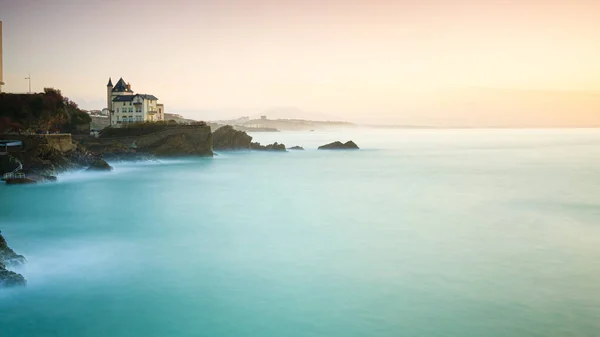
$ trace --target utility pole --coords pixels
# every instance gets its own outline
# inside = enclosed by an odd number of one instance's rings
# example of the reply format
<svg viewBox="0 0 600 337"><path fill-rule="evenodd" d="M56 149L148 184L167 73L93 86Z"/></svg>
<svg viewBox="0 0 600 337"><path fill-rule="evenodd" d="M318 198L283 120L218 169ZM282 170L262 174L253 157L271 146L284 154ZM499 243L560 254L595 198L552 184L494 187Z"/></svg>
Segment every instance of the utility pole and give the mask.
<svg viewBox="0 0 600 337"><path fill-rule="evenodd" d="M29 73L27 78L24 78L29 81L29 89L28 93L31 94L31 78Z"/></svg>

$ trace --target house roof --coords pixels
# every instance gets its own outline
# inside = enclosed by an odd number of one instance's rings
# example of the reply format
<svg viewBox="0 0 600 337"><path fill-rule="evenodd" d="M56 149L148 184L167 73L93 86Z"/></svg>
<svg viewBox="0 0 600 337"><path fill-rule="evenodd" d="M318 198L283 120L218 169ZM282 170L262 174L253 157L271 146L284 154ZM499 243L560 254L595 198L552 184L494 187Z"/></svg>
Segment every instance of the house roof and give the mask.
<svg viewBox="0 0 600 337"><path fill-rule="evenodd" d="M113 86L111 78L109 76L109 81L107 85L108 87L112 87Z"/></svg>
<svg viewBox="0 0 600 337"><path fill-rule="evenodd" d="M135 96L139 96L143 98L143 99L152 100L158 100L158 98L153 95L147 94L138 94Z"/></svg>
<svg viewBox="0 0 600 337"><path fill-rule="evenodd" d="M145 100L159 100L154 95L144 94L137 94L135 95L122 95L116 96L113 100L113 102L126 102L133 101L135 97L140 97Z"/></svg>
<svg viewBox="0 0 600 337"><path fill-rule="evenodd" d="M113 102L124 102L133 101L133 100L136 95L118 95L120 96L116 96L113 100Z"/></svg>
<svg viewBox="0 0 600 337"><path fill-rule="evenodd" d="M121 77L113 89L112 92L132 92L131 90L127 88L127 84L125 82Z"/></svg>

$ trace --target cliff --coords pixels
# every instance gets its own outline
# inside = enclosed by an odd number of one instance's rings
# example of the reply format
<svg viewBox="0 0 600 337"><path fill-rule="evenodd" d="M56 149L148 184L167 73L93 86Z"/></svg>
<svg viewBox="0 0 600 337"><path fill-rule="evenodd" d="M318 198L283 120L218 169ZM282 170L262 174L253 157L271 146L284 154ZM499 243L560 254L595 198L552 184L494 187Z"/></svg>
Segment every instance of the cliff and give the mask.
<svg viewBox="0 0 600 337"><path fill-rule="evenodd" d="M218 128L213 134L213 146L215 150L221 150L225 151L232 150L246 150L269 151L281 151L285 152L286 148L284 144L275 143L266 145L262 145L257 142L252 142L253 138L243 131L237 130L232 125L228 125Z"/></svg>
<svg viewBox="0 0 600 337"><path fill-rule="evenodd" d="M73 143L70 134L36 135L0 134L0 140L18 140L23 142L23 148L17 151L10 150L8 154L0 155L0 175L15 171L22 164L21 172L28 174L36 175L40 177L57 175L55 174L72 169L83 168L90 166L93 162L103 161L102 156L88 151L85 147Z"/></svg>
<svg viewBox="0 0 600 337"><path fill-rule="evenodd" d="M7 243L3 236L0 233L0 287L6 287L23 285L27 284L25 278L21 275L7 269L8 266L15 266L20 265L26 263L26 259L21 255L16 254L7 244Z"/></svg>
<svg viewBox="0 0 600 337"><path fill-rule="evenodd" d="M66 97L63 96L60 90L49 88L45 88L43 93L22 94L0 93L0 132L22 131L26 130L34 132L39 130L44 131L77 132L89 133L89 124L91 120L90 116L79 108L77 104Z"/></svg>
<svg viewBox="0 0 600 337"><path fill-rule="evenodd" d="M227 125L217 129L213 135L213 148L216 150L249 150L251 146L252 137L245 132L236 130L231 125Z"/></svg>
<svg viewBox="0 0 600 337"><path fill-rule="evenodd" d="M111 129L106 131L110 136L103 134L100 138L91 140L85 141L85 145L91 150L109 156L119 156L126 158L142 155L165 156L184 156L188 155L203 156L213 156L213 137L210 127L206 125L199 124L197 125L185 125L173 126L149 125L148 128L140 127L131 128ZM112 136L114 135L125 135L123 136Z"/></svg>

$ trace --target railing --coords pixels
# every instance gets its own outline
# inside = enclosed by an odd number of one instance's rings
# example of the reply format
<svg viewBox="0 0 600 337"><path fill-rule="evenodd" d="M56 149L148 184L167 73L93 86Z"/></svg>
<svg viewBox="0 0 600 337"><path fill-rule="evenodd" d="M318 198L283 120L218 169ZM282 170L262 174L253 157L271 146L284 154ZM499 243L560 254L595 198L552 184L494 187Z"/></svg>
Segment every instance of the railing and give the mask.
<svg viewBox="0 0 600 337"><path fill-rule="evenodd" d="M21 172L20 172L23 168L21 161L17 159L19 166L12 171L3 175L2 179L7 179L16 178L21 179L25 178L25 174Z"/></svg>
<svg viewBox="0 0 600 337"><path fill-rule="evenodd" d="M23 179L25 178L25 174L21 172L16 172L18 173L12 172L10 172L3 175L2 179Z"/></svg>

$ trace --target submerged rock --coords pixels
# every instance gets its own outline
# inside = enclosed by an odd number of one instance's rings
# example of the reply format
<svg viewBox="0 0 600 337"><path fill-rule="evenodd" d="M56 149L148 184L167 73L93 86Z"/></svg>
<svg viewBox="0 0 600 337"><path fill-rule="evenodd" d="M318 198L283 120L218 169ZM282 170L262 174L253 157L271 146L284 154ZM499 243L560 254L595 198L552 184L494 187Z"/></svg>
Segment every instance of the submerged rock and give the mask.
<svg viewBox="0 0 600 337"><path fill-rule="evenodd" d="M236 130L230 125L226 125L215 130L212 135L213 147L214 150L249 150L251 146L252 137L245 132Z"/></svg>
<svg viewBox="0 0 600 337"><path fill-rule="evenodd" d="M280 144L276 142L272 144L269 144L265 146L260 144L261 143L253 142L255 143L251 143L250 147L252 150L267 151L286 151L286 148L284 144Z"/></svg>
<svg viewBox="0 0 600 337"><path fill-rule="evenodd" d="M97 159L97 160L91 163L87 170L90 171L109 171L113 169L113 167L108 164L105 160L101 159Z"/></svg>
<svg viewBox="0 0 600 337"><path fill-rule="evenodd" d="M16 254L10 247L8 247L7 243L3 236L0 233L0 287L4 287L19 286L26 285L26 281L23 276L7 269L7 266L16 266L24 264L27 260L24 256Z"/></svg>
<svg viewBox="0 0 600 337"><path fill-rule="evenodd" d="M304 148L300 146L294 146L287 149L291 150L304 150Z"/></svg>
<svg viewBox="0 0 600 337"><path fill-rule="evenodd" d="M340 141L338 141L318 147L319 150L333 150L354 149L359 149L359 148L353 141L349 141L345 143L341 143Z"/></svg>

